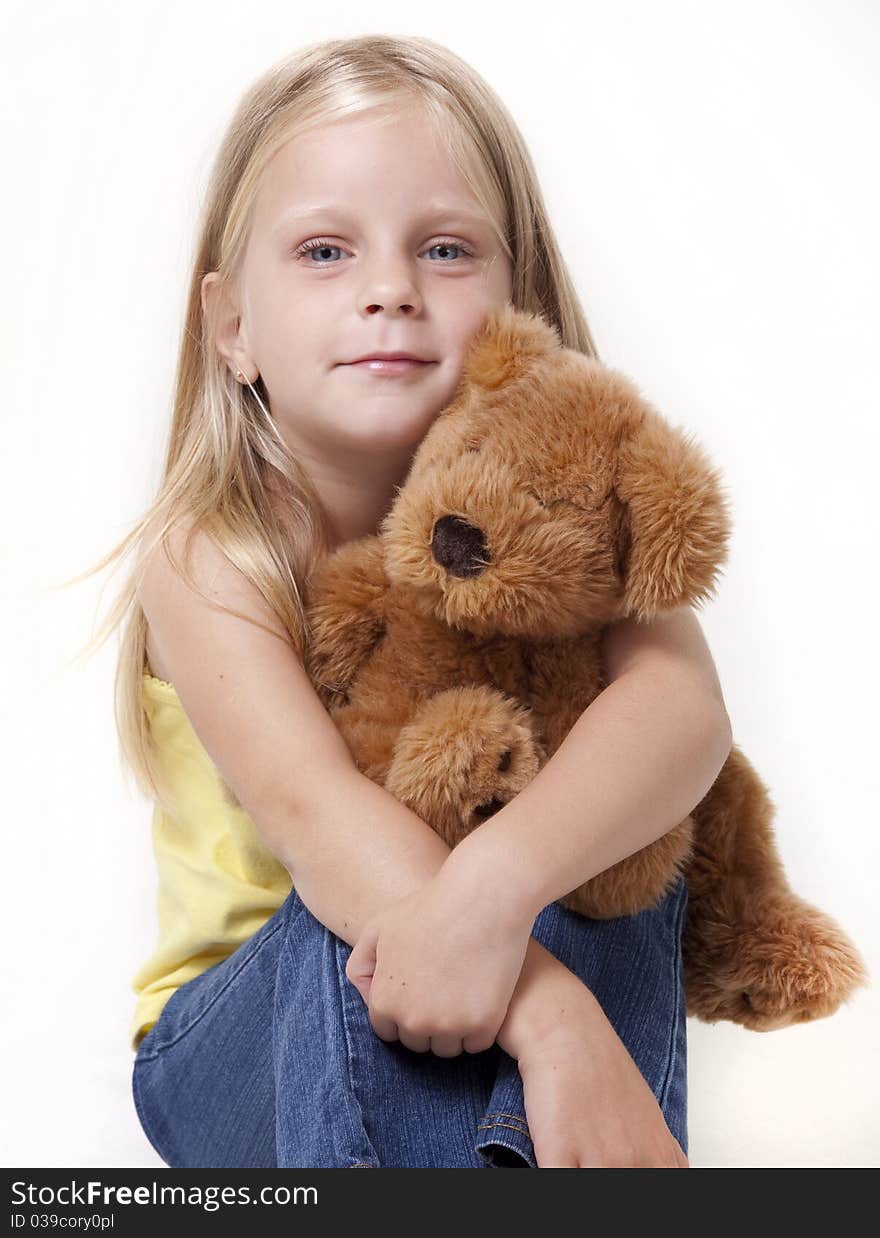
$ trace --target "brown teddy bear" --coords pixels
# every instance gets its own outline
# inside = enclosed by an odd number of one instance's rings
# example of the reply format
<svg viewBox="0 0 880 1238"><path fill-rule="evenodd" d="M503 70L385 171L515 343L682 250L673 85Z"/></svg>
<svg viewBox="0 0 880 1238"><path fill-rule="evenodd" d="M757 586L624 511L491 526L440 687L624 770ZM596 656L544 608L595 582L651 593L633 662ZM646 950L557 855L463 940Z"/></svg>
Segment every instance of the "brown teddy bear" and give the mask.
<svg viewBox="0 0 880 1238"><path fill-rule="evenodd" d="M604 627L623 616L642 617L711 597L727 551L730 522L718 475L696 443L665 422L627 377L576 351L562 348L558 334L543 318L507 307L492 314L472 344L455 398L423 439L379 534L345 544L319 562L308 583L308 671L360 770L413 810L452 847L528 784L604 686L600 639ZM769 792L735 744L712 788L686 819L655 842L609 868L559 901L576 912L598 919L631 914L655 905L681 872L688 882L689 908L683 943L688 1013L710 1022L725 1018L759 1031L829 1015L868 977L862 959L835 922L791 891L775 846Z"/></svg>

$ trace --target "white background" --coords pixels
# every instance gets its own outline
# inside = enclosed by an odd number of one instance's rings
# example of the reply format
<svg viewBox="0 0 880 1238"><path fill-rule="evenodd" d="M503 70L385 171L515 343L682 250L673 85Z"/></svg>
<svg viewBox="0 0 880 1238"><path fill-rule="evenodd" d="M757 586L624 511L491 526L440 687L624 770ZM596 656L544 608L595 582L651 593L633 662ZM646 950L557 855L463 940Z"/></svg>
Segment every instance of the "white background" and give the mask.
<svg viewBox="0 0 880 1238"><path fill-rule="evenodd" d="M149 839L150 806L133 791L118 761L111 709L115 640L84 664L72 660L110 604L122 572L59 591L52 586L92 565L141 515L159 480L198 205L212 157L238 97L269 64L311 40L370 32L426 35L465 56L503 98L524 133L603 360L627 372L670 419L694 431L723 471L734 509L734 537L717 599L699 615L718 667L735 736L773 792L780 846L794 888L840 920L878 973L877 707L878 431L878 8L868 0L543 3L535 10L449 1L430 16L408 3L251 3L62 4L8 4L2 55L4 294L2 299L4 675L4 874L3 1163L8 1166L160 1166L138 1124L130 1094L131 976L155 944L155 881ZM690 1158L692 1166L867 1166L880 1160L876 985L830 1020L762 1035L730 1025L689 1024Z"/></svg>

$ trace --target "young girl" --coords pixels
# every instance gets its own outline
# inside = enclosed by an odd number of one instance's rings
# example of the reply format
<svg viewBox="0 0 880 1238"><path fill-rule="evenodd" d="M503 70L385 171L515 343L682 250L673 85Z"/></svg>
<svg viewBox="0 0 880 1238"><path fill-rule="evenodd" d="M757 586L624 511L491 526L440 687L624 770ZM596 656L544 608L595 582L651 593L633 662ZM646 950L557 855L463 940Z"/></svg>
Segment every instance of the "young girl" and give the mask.
<svg viewBox="0 0 880 1238"><path fill-rule="evenodd" d="M555 902L578 884L659 837L684 817L711 786L730 749L730 728L714 666L694 614L686 607L649 625L623 620L609 630L604 649L609 683L531 785L452 852L423 821L359 772L303 670L310 568L329 549L377 531L422 437L455 393L467 348L492 307L508 302L547 316L567 347L598 355L548 221L529 154L512 119L479 75L449 51L426 39L370 36L314 44L271 70L245 95L224 138L209 185L179 359L175 410L161 491L147 514L111 557L134 543L138 561L110 623L128 611L117 674L117 714L124 754L154 803L153 840L159 875L159 945L135 977L133 1098L146 1136L170 1167L538 1167L687 1166L685 1000L680 949L687 894L679 880L658 908L629 918L592 922Z"/></svg>

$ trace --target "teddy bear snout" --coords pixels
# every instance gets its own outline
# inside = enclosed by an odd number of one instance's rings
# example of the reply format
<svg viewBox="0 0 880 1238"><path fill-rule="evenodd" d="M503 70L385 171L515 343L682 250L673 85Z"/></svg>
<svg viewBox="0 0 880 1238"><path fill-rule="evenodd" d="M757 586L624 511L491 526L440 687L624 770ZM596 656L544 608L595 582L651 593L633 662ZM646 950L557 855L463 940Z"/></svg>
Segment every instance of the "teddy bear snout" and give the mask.
<svg viewBox="0 0 880 1238"><path fill-rule="evenodd" d="M431 549L437 563L454 575L463 577L479 575L490 560L483 532L460 517L453 515L448 515L436 520L431 543Z"/></svg>

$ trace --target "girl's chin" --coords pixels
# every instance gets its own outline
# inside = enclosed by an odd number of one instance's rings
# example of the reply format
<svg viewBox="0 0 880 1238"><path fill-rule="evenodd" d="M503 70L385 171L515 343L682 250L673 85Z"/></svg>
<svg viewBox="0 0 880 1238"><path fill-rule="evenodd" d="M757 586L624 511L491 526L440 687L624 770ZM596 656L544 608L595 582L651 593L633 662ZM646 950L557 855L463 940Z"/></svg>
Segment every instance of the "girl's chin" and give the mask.
<svg viewBox="0 0 880 1238"><path fill-rule="evenodd" d="M353 452L368 457L374 457L377 466L381 467L382 460L394 457L401 458L415 453L424 435L378 435L368 438L360 438L355 441L349 440L348 449Z"/></svg>
<svg viewBox="0 0 880 1238"><path fill-rule="evenodd" d="M438 414L416 418L404 415L401 409L401 415L396 417L392 412L388 412L384 417L368 418L353 431L351 426L346 427L345 438L350 446L358 447L365 451L375 451L414 448L421 442Z"/></svg>

